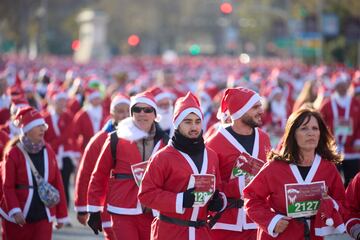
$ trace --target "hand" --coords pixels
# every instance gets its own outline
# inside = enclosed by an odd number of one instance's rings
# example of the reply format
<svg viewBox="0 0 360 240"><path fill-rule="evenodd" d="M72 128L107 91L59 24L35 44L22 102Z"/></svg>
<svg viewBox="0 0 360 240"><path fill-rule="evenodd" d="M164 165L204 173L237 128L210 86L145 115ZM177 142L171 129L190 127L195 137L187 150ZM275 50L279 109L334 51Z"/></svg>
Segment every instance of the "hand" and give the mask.
<svg viewBox="0 0 360 240"><path fill-rule="evenodd" d="M292 219L288 217L284 217L280 219L277 223L274 229L274 232L277 233L281 233L285 231L289 223L289 220Z"/></svg>
<svg viewBox="0 0 360 240"><path fill-rule="evenodd" d="M90 213L90 216L88 221L87 222L87 223L97 236L100 230L100 232L102 232L102 228L101 221L100 212L93 212L95 213Z"/></svg>
<svg viewBox="0 0 360 240"><path fill-rule="evenodd" d="M77 219L82 225L86 226L86 225L89 215L87 212L78 212L77 215Z"/></svg>
<svg viewBox="0 0 360 240"><path fill-rule="evenodd" d="M55 225L56 229L61 229L64 225L64 223L56 223Z"/></svg>
<svg viewBox="0 0 360 240"><path fill-rule="evenodd" d="M217 212L220 211L223 206L223 202L222 198L221 198L218 190L216 190L212 197L212 198L208 203L208 210L213 212Z"/></svg>
<svg viewBox="0 0 360 240"><path fill-rule="evenodd" d="M194 193L195 187L189 189L184 192L183 193L183 207L186 208L192 208L193 205L195 200L195 196Z"/></svg>
<svg viewBox="0 0 360 240"><path fill-rule="evenodd" d="M17 224L21 226L22 227L25 223L26 225L26 222L24 216L22 212L18 212L14 214L13 213L13 217L16 223Z"/></svg>

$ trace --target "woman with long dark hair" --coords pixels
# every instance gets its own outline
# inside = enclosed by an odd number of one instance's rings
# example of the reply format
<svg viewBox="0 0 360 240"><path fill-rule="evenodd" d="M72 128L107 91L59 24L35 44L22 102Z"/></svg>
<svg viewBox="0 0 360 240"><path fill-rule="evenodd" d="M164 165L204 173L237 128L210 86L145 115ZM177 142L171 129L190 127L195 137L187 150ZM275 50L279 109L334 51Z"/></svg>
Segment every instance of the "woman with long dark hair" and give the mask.
<svg viewBox="0 0 360 240"><path fill-rule="evenodd" d="M345 190L340 176L334 164L342 162L342 156L337 153L334 139L325 124L319 112L309 108L303 108L291 114L287 122L283 139L283 143L279 152L271 152L268 157L269 161L244 190L245 206L249 217L259 225L257 237L261 239L294 239L322 239L325 235L344 232L345 228L341 216L344 212ZM323 212L323 207L334 215L328 216ZM325 220L332 218L333 222Z"/></svg>

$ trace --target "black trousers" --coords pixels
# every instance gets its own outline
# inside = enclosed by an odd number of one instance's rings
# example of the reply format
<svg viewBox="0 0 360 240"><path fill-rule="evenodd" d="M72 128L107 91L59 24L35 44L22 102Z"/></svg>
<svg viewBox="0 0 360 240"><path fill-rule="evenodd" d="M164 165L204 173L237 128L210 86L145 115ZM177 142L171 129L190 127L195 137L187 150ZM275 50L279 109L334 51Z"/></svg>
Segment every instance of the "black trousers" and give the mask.
<svg viewBox="0 0 360 240"><path fill-rule="evenodd" d="M63 168L62 166L61 172L64 188L67 202L67 206L69 207L70 195L69 191L70 187L70 179L71 175L74 171L75 167L73 164L72 160L68 157L64 157L66 158L63 158Z"/></svg>

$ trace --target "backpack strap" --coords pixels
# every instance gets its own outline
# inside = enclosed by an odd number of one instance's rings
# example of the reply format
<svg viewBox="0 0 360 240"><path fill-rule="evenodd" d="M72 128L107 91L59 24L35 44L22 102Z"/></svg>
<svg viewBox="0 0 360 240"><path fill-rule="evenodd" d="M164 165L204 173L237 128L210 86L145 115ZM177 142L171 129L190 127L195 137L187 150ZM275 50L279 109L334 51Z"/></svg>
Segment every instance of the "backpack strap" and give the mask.
<svg viewBox="0 0 360 240"><path fill-rule="evenodd" d="M114 164L115 167L116 163L116 153L117 155L116 151L117 149L118 139L117 132L115 131L113 131L110 135L110 142L111 152Z"/></svg>

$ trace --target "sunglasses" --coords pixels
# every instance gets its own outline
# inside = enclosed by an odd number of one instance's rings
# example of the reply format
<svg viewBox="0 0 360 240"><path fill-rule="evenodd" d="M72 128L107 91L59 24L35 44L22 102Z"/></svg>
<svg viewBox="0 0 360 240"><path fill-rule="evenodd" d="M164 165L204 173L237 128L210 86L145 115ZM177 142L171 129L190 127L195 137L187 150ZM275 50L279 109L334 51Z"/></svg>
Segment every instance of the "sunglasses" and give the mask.
<svg viewBox="0 0 360 240"><path fill-rule="evenodd" d="M150 107L136 107L136 106L132 108L132 112L139 113L142 111L145 113L152 113L154 112L154 108Z"/></svg>

